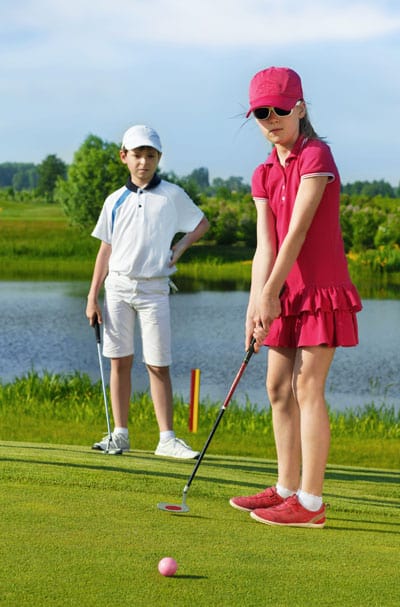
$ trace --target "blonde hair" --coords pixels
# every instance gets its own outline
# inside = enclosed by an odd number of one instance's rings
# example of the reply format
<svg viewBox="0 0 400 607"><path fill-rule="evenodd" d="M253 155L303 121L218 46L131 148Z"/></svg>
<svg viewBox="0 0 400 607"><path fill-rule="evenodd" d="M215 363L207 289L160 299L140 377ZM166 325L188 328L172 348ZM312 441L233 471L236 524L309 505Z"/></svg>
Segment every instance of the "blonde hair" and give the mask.
<svg viewBox="0 0 400 607"><path fill-rule="evenodd" d="M323 138L318 135L312 125L308 115L308 109L305 103L305 113L304 117L300 118L300 122L299 127L300 133L307 138L312 139L322 140Z"/></svg>

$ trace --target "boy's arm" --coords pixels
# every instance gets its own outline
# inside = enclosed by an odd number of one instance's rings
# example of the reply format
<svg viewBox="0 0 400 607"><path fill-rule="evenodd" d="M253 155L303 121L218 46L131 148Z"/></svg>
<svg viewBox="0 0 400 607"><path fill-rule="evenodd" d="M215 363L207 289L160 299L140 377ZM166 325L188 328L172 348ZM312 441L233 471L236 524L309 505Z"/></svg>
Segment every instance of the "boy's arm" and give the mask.
<svg viewBox="0 0 400 607"><path fill-rule="evenodd" d="M168 267L171 267L176 264L176 263L182 255L190 246L201 238L205 234L209 227L209 223L205 215L193 231L186 234L172 247L173 254Z"/></svg>
<svg viewBox="0 0 400 607"><path fill-rule="evenodd" d="M101 325L102 317L101 309L98 302L98 295L108 272L109 259L111 254L111 245L108 244L102 241L97 255L90 287L87 300L86 315L91 326L94 325L96 318Z"/></svg>

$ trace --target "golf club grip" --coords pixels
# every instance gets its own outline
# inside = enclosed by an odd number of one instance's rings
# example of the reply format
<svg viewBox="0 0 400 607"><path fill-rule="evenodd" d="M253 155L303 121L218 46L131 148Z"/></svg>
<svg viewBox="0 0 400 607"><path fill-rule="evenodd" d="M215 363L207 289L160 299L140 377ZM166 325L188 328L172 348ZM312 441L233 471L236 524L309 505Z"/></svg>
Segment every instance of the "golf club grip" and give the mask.
<svg viewBox="0 0 400 607"><path fill-rule="evenodd" d="M101 344L100 326L98 322L97 315L96 318L94 322L93 327L95 331L96 340L98 344Z"/></svg>
<svg viewBox="0 0 400 607"><path fill-rule="evenodd" d="M244 357L243 363L246 364L248 363L252 355L254 354L255 350L254 348L256 343L256 339L253 337L251 341L250 345L247 351L246 352L245 359Z"/></svg>
<svg viewBox="0 0 400 607"><path fill-rule="evenodd" d="M238 372L224 401L222 408L226 409L231 399L242 376L247 366L247 365L255 351L254 348L256 342L256 338L253 338L242 362Z"/></svg>

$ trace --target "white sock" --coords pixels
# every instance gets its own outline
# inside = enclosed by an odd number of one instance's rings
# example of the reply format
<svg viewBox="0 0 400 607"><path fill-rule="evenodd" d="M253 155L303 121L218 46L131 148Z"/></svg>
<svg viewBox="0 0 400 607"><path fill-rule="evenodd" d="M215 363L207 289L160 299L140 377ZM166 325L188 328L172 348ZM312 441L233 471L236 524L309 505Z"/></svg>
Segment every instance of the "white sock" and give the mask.
<svg viewBox="0 0 400 607"><path fill-rule="evenodd" d="M306 492L302 490L298 490L297 495L298 499L301 505L308 510L313 511L317 511L321 508L322 504L322 496L317 496Z"/></svg>
<svg viewBox="0 0 400 607"><path fill-rule="evenodd" d="M292 491L282 486L278 483L276 485L276 490L278 494L278 495L284 499L286 499L296 493L295 491Z"/></svg>
<svg viewBox="0 0 400 607"><path fill-rule="evenodd" d="M167 431L164 431L160 432L160 441L162 442L166 442L174 438L175 438L175 432L171 430Z"/></svg>
<svg viewBox="0 0 400 607"><path fill-rule="evenodd" d="M120 427L115 427L113 433L118 434L120 434L126 437L129 435L128 428Z"/></svg>

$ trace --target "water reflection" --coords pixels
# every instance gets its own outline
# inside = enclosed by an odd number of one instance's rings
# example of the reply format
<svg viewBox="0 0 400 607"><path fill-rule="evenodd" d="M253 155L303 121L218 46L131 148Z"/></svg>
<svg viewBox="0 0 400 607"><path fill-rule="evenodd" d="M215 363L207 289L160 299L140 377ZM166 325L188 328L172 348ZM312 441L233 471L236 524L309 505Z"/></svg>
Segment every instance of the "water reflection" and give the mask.
<svg viewBox="0 0 400 607"><path fill-rule="evenodd" d="M96 381L99 377L97 354L93 331L88 325L84 315L87 287L85 283L2 282L0 286L0 297L2 312L2 326L0 330L0 378L5 383L32 370L65 373L77 370L87 373ZM198 367L201 371L200 398L208 397L213 401L223 401L242 360L244 321L248 292L231 291L203 291L192 293L179 293L171 297L174 362L172 368L174 392L188 399L190 388L190 370ZM338 348L328 380L328 401L335 410L374 402L378 405L385 403L400 407L400 300L364 300L364 310L359 314L360 344L357 348ZM252 358L234 397L242 404L247 399L261 407L268 405L264 387L266 350ZM136 339L137 354L133 374L134 391L148 390L147 374L141 360L140 340Z"/></svg>

